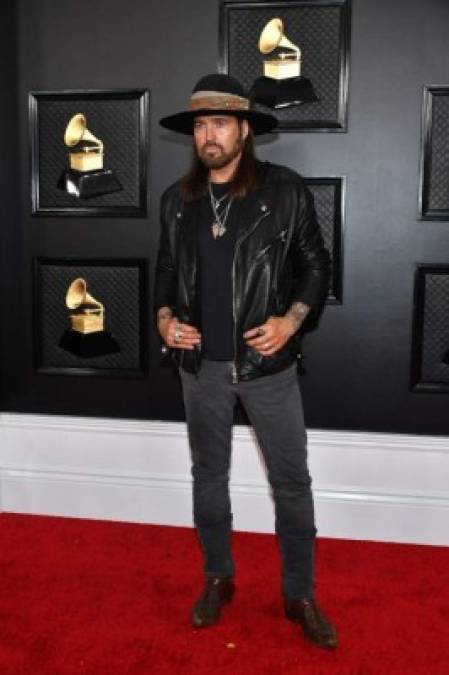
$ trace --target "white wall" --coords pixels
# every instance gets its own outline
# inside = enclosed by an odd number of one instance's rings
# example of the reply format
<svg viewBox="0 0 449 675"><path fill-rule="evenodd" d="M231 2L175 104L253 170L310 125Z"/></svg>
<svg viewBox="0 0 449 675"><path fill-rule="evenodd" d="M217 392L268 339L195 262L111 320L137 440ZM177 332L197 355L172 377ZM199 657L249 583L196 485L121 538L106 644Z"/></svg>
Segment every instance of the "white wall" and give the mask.
<svg viewBox="0 0 449 675"><path fill-rule="evenodd" d="M191 526L191 488L187 437L185 424L127 420L7 414L0 414L0 506L2 511L142 522ZM309 434L309 461L313 479L319 535L329 537L449 545L449 438L311 430ZM273 509L257 448L251 432L245 427L235 427L231 486L235 529L262 532L273 532Z"/></svg>

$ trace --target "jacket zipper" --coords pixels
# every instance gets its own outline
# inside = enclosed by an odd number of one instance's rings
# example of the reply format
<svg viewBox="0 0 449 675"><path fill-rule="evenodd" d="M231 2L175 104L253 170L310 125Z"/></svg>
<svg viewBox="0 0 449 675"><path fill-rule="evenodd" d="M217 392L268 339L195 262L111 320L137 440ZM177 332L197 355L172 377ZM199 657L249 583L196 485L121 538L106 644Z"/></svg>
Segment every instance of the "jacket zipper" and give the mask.
<svg viewBox="0 0 449 675"><path fill-rule="evenodd" d="M267 210L266 204L262 204L261 210L262 208L263 213L253 225L253 227L240 238L236 243L233 259L232 272L232 281L233 303L234 336L234 356L232 370L232 384L238 384L237 357L237 322L235 296L235 264L238 251L241 244L256 228L264 218L268 216L271 212Z"/></svg>
<svg viewBox="0 0 449 675"><path fill-rule="evenodd" d="M253 260L250 269L251 269L258 260L264 255L279 241L283 243L286 241L287 228L286 228L276 235L276 236L270 243L261 250L260 250L256 256Z"/></svg>

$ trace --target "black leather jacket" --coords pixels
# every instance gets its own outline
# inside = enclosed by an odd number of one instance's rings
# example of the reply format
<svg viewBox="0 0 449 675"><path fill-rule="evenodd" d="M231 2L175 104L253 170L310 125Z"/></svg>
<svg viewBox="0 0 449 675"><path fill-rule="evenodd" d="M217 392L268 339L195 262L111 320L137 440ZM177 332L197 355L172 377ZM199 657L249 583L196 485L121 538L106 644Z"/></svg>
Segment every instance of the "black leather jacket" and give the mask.
<svg viewBox="0 0 449 675"><path fill-rule="evenodd" d="M319 311L327 295L329 279L329 259L316 218L312 195L299 175L290 169L265 162L258 162L259 187L245 197L244 211L248 216L238 229L233 263L234 353L235 379L244 381L283 370L295 360L299 349L299 334L294 335L280 351L266 358L245 344L242 336L245 331L263 323L270 315L283 316L293 302L300 301L310 306L313 314ZM154 307L155 311L164 306L169 306L180 321L197 326L201 332L197 282L197 243L196 226L199 200L184 202L179 195L179 181L167 189L161 200L161 236L156 271ZM189 372L197 373L201 360L201 349L190 350L173 349L175 362Z"/></svg>

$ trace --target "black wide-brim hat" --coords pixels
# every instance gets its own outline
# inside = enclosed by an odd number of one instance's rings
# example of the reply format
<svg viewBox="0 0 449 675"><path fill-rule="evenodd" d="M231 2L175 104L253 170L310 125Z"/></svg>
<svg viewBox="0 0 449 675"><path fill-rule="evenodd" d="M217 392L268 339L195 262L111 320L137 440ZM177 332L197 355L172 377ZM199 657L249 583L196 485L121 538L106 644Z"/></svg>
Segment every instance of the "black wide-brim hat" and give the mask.
<svg viewBox="0 0 449 675"><path fill-rule="evenodd" d="M193 122L195 117L215 115L231 115L241 119L246 119L250 125L255 135L266 133L274 129L277 125L277 118L272 115L254 110L250 108L250 101L242 85L234 77L224 74L213 73L205 76L198 81L193 90L187 110L162 118L159 122L161 126L169 130L189 135L193 135Z"/></svg>

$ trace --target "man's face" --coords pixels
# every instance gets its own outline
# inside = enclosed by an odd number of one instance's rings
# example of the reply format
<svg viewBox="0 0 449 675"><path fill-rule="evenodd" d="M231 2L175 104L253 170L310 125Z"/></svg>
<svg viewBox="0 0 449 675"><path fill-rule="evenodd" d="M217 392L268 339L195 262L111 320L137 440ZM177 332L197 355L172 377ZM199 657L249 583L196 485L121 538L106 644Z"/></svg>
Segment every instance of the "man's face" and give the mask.
<svg viewBox="0 0 449 675"><path fill-rule="evenodd" d="M246 120L238 120L235 116L219 115L197 116L194 121L194 141L200 160L210 169L219 169L225 167L241 153L245 139L248 133L248 124Z"/></svg>

